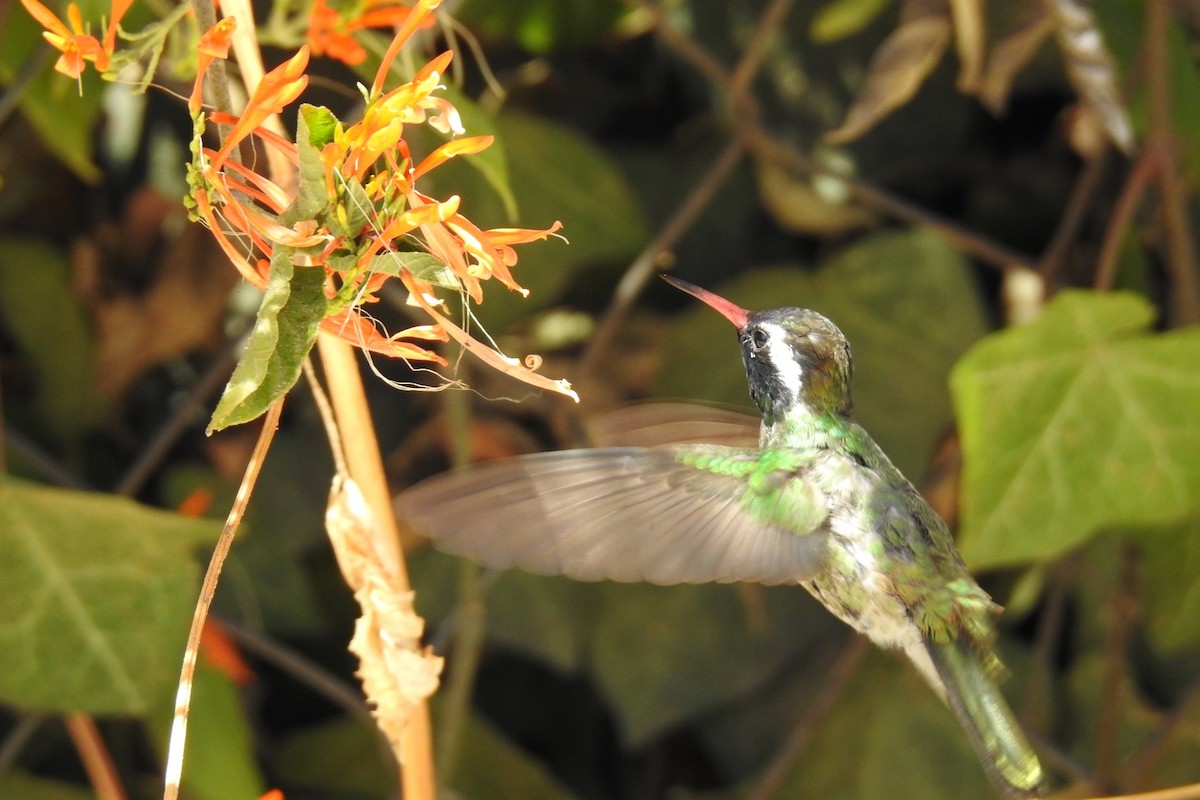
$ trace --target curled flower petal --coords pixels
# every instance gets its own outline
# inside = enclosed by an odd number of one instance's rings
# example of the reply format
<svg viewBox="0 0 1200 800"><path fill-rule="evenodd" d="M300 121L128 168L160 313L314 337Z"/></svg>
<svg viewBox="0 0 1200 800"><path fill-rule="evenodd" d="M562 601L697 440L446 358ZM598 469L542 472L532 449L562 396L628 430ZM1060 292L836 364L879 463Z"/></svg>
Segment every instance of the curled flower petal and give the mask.
<svg viewBox="0 0 1200 800"><path fill-rule="evenodd" d="M427 313L458 343L489 366L495 369L530 385L563 394L579 402L578 394L573 391L569 382L563 379L556 380L547 378L522 365L519 360L506 356L474 338L437 311L433 307L409 280L409 275L403 271L401 276L413 299Z"/></svg>

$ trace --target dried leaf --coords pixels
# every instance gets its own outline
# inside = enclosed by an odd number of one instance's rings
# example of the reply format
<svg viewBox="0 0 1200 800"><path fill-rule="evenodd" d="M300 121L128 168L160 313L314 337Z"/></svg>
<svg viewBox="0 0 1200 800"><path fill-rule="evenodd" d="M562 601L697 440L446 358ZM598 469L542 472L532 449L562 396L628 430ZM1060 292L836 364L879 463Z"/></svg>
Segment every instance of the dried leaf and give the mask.
<svg viewBox="0 0 1200 800"><path fill-rule="evenodd" d="M836 144L847 142L860 136L912 97L940 59L950 41L952 30L949 8L944 0L906 0L899 27L884 41L872 59L864 85L840 127L826 134L826 141Z"/></svg>
<svg viewBox="0 0 1200 800"><path fill-rule="evenodd" d="M1053 7L1056 34L1068 77L1083 102L1091 108L1111 140L1122 151L1128 153L1133 149L1133 133L1127 110L1120 96L1115 66L1095 17L1082 0L1054 0Z"/></svg>
<svg viewBox="0 0 1200 800"><path fill-rule="evenodd" d="M977 97L994 115L1003 112L1006 107L1011 88L1017 74L1030 62L1045 40L1054 30L1054 20L1046 3L1042 0L1034 0L1028 4L1013 30L994 46L982 79L977 88Z"/></svg>
<svg viewBox="0 0 1200 800"><path fill-rule="evenodd" d="M217 340L229 297L238 277L223 267L223 258L208 234L197 226L184 226L175 237L164 233L177 228L183 214L177 203L147 189L132 196L117 225L103 225L92 239L77 244L73 251L74 280L92 316L96 335L96 376L98 390L106 397L120 396L143 372L200 348L211 347ZM153 263L152 276L141 293L113 292L108 287L130 283L120 272L138 263Z"/></svg>
<svg viewBox="0 0 1200 800"><path fill-rule="evenodd" d="M437 690L443 661L420 643L425 623L413 610L413 592L401 588L399 567L393 550L379 546L383 533L356 484L340 473L334 479L326 515L326 527L342 573L362 608L349 649L361 660L358 675L378 726L388 739L397 758L401 759L402 743L411 710Z"/></svg>
<svg viewBox="0 0 1200 800"><path fill-rule="evenodd" d="M982 78L985 44L985 21L981 0L949 0L952 10L957 53L960 61L960 71L957 84L960 91L967 93L974 93Z"/></svg>
<svg viewBox="0 0 1200 800"><path fill-rule="evenodd" d="M836 236L871 226L875 221L874 215L851 201L843 181L833 176L820 176L813 178L799 175L768 159L757 159L755 172L761 198L766 209L784 229L795 232L828 236ZM819 191L826 187L832 187L832 191ZM824 180L824 187L816 181Z"/></svg>

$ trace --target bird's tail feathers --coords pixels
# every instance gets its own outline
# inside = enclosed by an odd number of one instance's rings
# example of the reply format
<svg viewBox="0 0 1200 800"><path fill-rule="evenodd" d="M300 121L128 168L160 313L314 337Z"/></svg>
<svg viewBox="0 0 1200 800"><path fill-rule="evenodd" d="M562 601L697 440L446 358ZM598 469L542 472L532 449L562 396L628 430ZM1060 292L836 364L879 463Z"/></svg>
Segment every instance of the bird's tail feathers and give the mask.
<svg viewBox="0 0 1200 800"><path fill-rule="evenodd" d="M964 727L990 778L1008 799L1042 797L1044 792L1042 769L1038 760L1008 705L993 680L997 660L992 656L985 661L969 642L960 639L947 643L926 642L926 649L941 684L943 698Z"/></svg>

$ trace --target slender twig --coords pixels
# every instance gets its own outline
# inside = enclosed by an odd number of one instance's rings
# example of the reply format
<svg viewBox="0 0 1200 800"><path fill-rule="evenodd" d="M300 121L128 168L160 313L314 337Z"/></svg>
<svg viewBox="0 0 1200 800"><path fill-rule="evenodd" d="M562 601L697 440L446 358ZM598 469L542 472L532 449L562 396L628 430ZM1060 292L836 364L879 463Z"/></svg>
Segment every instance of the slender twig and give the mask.
<svg viewBox="0 0 1200 800"><path fill-rule="evenodd" d="M1089 798L1089 800L1200 800L1200 783L1194 783L1188 785L1141 793Z"/></svg>
<svg viewBox="0 0 1200 800"><path fill-rule="evenodd" d="M1200 271L1191 226L1185 187L1177 166L1178 154L1171 119L1173 102L1170 93L1168 55L1169 29L1172 12L1168 0L1148 0L1145 6L1145 23L1144 46L1146 51L1148 79L1148 137L1150 146L1160 151L1160 165L1158 181L1163 203L1162 215L1166 245L1166 267L1172 278L1173 290L1170 295L1172 325L1182 326L1200 322Z"/></svg>
<svg viewBox="0 0 1200 800"><path fill-rule="evenodd" d="M221 625L245 652L258 657L269 663L356 718L368 722L374 728L374 720L359 688L335 676L323 667L297 651L258 631L223 619ZM387 745L383 734L379 731L379 738Z"/></svg>
<svg viewBox="0 0 1200 800"><path fill-rule="evenodd" d="M675 246L708 205L742 159L746 149L743 139L737 138L730 142L651 241L638 255L627 269L615 290L611 304L605 312L581 359L581 369L586 373L594 369L614 338L626 314L654 273L667 268L662 259L665 253Z"/></svg>
<svg viewBox="0 0 1200 800"><path fill-rule="evenodd" d="M126 800L128 795L123 786L116 768L93 719L90 715L79 713L71 713L64 716L64 723L75 748L80 755L89 781L99 800Z"/></svg>
<svg viewBox="0 0 1200 800"><path fill-rule="evenodd" d="M271 405L264 417L259 436L230 511L207 568L194 614L185 651L177 695L165 773L164 800L174 800L178 797L188 716L201 636L223 567L231 548L276 429L283 405L282 398Z"/></svg>
<svg viewBox="0 0 1200 800"><path fill-rule="evenodd" d="M21 712L17 718L13 726L0 744L0 774L4 774L12 769L17 758L25 746L38 731L40 727L50 719L50 715L42 713L27 713Z"/></svg>
<svg viewBox="0 0 1200 800"><path fill-rule="evenodd" d="M1163 719L1151 737L1131 759L1125 772L1127 785L1135 787L1144 782L1144 777L1172 742L1172 737L1184 723L1190 723L1200 703L1200 685L1193 684L1180 702Z"/></svg>
<svg viewBox="0 0 1200 800"><path fill-rule="evenodd" d="M859 666L868 649L868 640L861 636L854 636L845 646L829 670L825 682L815 702L798 720L781 749L772 761L762 778L747 795L748 800L766 800L776 795L793 765L821 724L836 704Z"/></svg>
<svg viewBox="0 0 1200 800"><path fill-rule="evenodd" d="M1045 285L1052 288L1063 266L1067 255L1078 236L1091 203L1095 197L1108 160L1107 150L1102 150L1086 160L1054 233L1042 254L1038 268Z"/></svg>
<svg viewBox="0 0 1200 800"><path fill-rule="evenodd" d="M844 181L851 195L859 202L892 217L909 223L933 228L965 252L991 266L1003 269L1014 267L1032 269L1036 266L1030 258L974 232L967 230L940 216L905 201L860 179L839 174L762 130L758 130L751 146L757 154L782 164L797 172L828 175Z"/></svg>
<svg viewBox="0 0 1200 800"><path fill-rule="evenodd" d="M1097 785L1103 787L1113 786L1118 782L1120 765L1117 753L1117 742L1122 710L1122 702L1128 665L1129 640L1136 617L1136 561L1131 545L1124 545L1121 550L1117 582L1110 597L1108 631L1105 649L1105 667L1102 685L1099 718L1097 722L1094 766Z"/></svg>
<svg viewBox="0 0 1200 800"><path fill-rule="evenodd" d="M748 96L751 83L761 68L771 42L784 22L795 0L772 0L768 6L761 14L747 45L726 86L727 92L734 100L735 108L737 98Z"/></svg>
<svg viewBox="0 0 1200 800"><path fill-rule="evenodd" d="M244 337L238 336L229 339L217 357L209 365L205 372L189 391L184 401L162 425L116 485L114 493L124 496L134 496L159 466L183 433L187 431L199 415L205 411L205 402L225 384L237 360Z"/></svg>
<svg viewBox="0 0 1200 800"><path fill-rule="evenodd" d="M444 702L437 742L439 782L444 783L454 770L470 711L470 702L484 645L486 628L486 610L480 568L464 558L459 564L458 581L458 598L452 616L455 623L453 659L443 695ZM451 443L450 461L453 467L464 467L472 461L470 396L466 392L451 391L442 394L442 402ZM448 360L458 360L452 354Z"/></svg>
<svg viewBox="0 0 1200 800"><path fill-rule="evenodd" d="M26 466L36 471L43 479L62 487L84 490L92 488L56 461L40 447L14 428L4 425L3 436L6 452L11 451L12 455Z"/></svg>
<svg viewBox="0 0 1200 800"><path fill-rule="evenodd" d="M641 10L650 18L655 32L659 39L680 55L702 75L715 84L726 84L730 74L722 63L692 38L671 23L661 8L652 0L625 0L628 4Z"/></svg>
<svg viewBox="0 0 1200 800"><path fill-rule="evenodd" d="M1150 146L1138 158L1115 203L1113 211L1108 221L1098 257L1095 275L1093 279L1093 289L1104 290L1111 288L1114 282L1122 241L1129 228L1152 179L1161 166L1159 149Z"/></svg>

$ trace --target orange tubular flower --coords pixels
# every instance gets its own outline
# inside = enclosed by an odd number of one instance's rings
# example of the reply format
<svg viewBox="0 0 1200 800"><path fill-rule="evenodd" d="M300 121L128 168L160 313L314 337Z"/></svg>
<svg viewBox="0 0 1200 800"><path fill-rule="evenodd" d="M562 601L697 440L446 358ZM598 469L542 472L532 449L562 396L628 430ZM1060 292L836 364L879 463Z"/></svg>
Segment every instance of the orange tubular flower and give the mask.
<svg viewBox="0 0 1200 800"><path fill-rule="evenodd" d="M304 73L309 59L308 46L302 46L292 58L284 62L265 75L247 105L245 111L225 140L212 165L213 171L219 171L227 157L240 142L250 135L269 117L279 113L288 105L295 101L308 85L308 76Z"/></svg>
<svg viewBox="0 0 1200 800"><path fill-rule="evenodd" d="M70 24L69 28L51 11L37 0L20 0L27 11L45 30L42 37L62 53L55 66L55 70L78 81L88 61L92 61L100 72L106 70L109 64L109 59L115 48L118 25L133 0L113 0L111 18L107 26L103 44L93 36L86 33L78 6L72 1L67 8L67 17Z"/></svg>
<svg viewBox="0 0 1200 800"><path fill-rule="evenodd" d="M202 34L198 47L197 74L188 104L190 113L194 115L199 112L202 102L202 86L205 73L214 59L227 59L231 42L231 38L236 28L236 17L225 17Z"/></svg>

